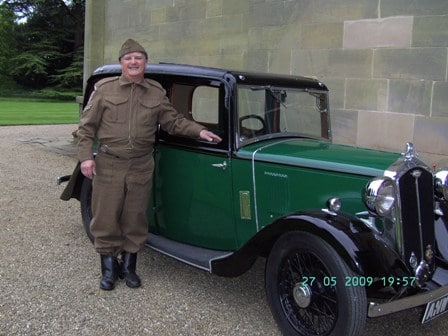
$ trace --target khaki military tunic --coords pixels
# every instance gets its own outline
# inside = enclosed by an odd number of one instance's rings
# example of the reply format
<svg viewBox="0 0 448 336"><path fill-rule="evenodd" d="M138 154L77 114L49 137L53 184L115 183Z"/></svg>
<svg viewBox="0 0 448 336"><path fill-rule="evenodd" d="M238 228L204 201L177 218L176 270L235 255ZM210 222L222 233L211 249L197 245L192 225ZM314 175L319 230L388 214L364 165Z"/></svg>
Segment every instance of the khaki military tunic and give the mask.
<svg viewBox="0 0 448 336"><path fill-rule="evenodd" d="M167 133L197 138L204 127L185 118L176 112L166 96L166 92L158 82L148 79L140 83L131 83L122 76L102 80L98 82L82 114L78 130L78 154L80 162L94 158L92 147L95 139L99 139L98 154L95 159L96 165L96 174L93 179L92 204L93 218L91 224L91 232L95 239L95 248L99 253L116 255L124 250L133 253L138 251L145 242L147 231L146 209L151 188L154 165L152 153L158 123Z"/></svg>

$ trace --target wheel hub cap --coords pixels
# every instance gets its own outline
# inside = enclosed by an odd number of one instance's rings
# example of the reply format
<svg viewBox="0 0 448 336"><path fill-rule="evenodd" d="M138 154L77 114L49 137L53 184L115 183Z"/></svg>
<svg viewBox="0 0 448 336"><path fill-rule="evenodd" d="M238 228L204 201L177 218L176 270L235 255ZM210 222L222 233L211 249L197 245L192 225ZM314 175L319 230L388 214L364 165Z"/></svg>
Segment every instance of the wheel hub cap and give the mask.
<svg viewBox="0 0 448 336"><path fill-rule="evenodd" d="M311 294L312 296L311 288L307 285L305 285L301 283L298 283L294 286L293 291L293 296L296 303L300 308L307 308L309 305L311 301Z"/></svg>

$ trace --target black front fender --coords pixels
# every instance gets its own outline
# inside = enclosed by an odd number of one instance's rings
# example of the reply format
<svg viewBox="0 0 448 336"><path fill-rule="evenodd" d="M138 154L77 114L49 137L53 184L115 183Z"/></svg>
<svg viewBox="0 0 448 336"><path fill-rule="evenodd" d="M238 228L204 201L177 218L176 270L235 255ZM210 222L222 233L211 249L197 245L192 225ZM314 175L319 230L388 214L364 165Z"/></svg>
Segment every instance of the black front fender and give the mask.
<svg viewBox="0 0 448 336"><path fill-rule="evenodd" d="M298 213L284 218L285 225L290 229L294 227L317 235L329 243L340 255L353 271L365 276L379 277L383 276L408 274L407 268L397 252L384 242L380 237L357 218L346 214L331 214L324 211L316 211L304 214Z"/></svg>
<svg viewBox="0 0 448 336"><path fill-rule="evenodd" d="M281 218L261 230L240 249L227 258L213 262L213 273L220 275L234 276L244 273L250 267L257 256L268 256L271 249L277 239L288 232L295 231L309 232L322 238L334 248L354 272L364 276L380 277L384 276L408 274L407 268L396 251L391 248L360 220L353 216L342 214L331 214L325 211L316 211L295 213Z"/></svg>

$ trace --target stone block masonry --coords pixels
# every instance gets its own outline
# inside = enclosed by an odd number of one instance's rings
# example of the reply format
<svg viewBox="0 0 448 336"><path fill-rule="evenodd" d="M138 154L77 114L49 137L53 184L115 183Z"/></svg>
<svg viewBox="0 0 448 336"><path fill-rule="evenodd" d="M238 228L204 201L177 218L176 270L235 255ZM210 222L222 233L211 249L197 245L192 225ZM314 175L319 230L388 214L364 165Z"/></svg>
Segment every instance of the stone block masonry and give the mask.
<svg viewBox="0 0 448 336"><path fill-rule="evenodd" d="M86 29L86 42L85 71L86 77L97 64L117 62L116 55L122 42L129 37L137 38L150 52L151 61L188 63L229 68L284 73L317 77L328 85L330 92L333 133L336 142L402 152L406 142L412 141L423 156L431 159L448 157L448 0L189 0L87 0Z"/></svg>

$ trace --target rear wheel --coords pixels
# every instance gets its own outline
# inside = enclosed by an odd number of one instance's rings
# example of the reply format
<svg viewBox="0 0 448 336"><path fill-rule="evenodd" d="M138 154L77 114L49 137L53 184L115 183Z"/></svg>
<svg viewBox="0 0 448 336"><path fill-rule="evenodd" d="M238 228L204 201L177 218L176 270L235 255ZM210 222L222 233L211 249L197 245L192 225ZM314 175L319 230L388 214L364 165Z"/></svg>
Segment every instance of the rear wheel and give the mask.
<svg viewBox="0 0 448 336"><path fill-rule="evenodd" d="M322 239L312 234L300 232L292 232L284 235L276 242L268 258L266 269L266 288L267 298L273 315L284 335L335 335L353 336L361 334L364 328L367 314L367 299L364 287L356 286L346 286L346 280L356 276L333 248Z"/></svg>
<svg viewBox="0 0 448 336"><path fill-rule="evenodd" d="M92 194L92 180L88 178L84 178L81 189L80 197L81 213L84 228L89 239L93 242L94 239L91 233L90 229L90 225L92 218L92 210L91 206Z"/></svg>

